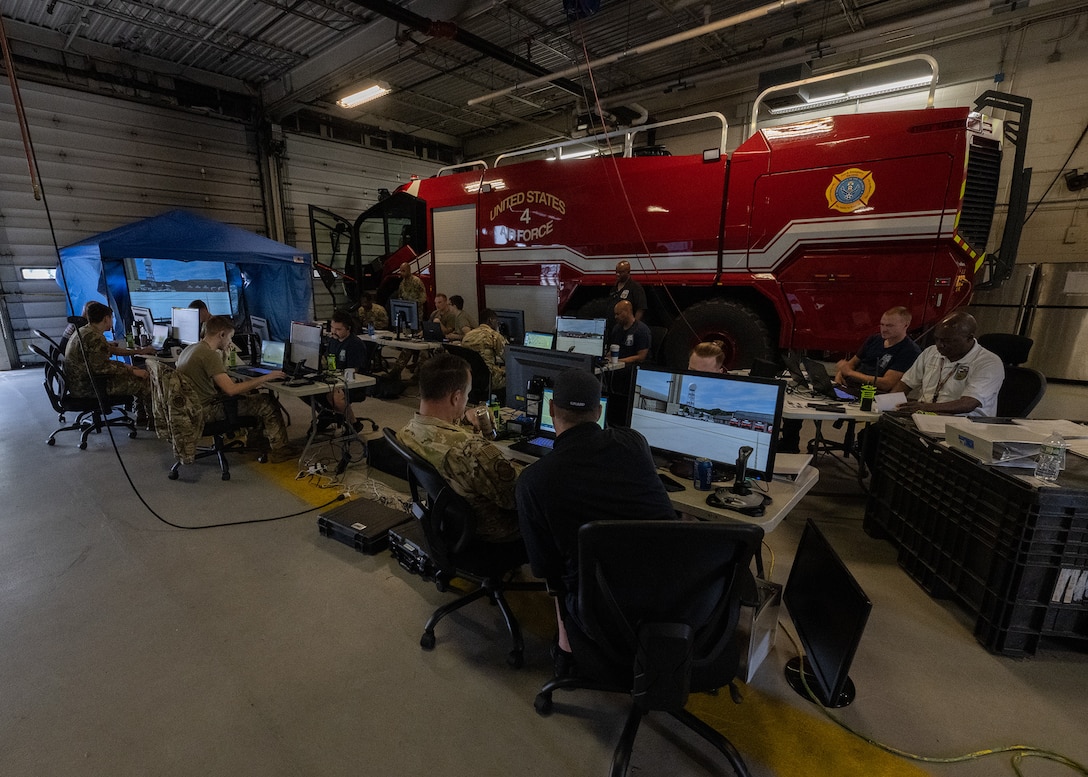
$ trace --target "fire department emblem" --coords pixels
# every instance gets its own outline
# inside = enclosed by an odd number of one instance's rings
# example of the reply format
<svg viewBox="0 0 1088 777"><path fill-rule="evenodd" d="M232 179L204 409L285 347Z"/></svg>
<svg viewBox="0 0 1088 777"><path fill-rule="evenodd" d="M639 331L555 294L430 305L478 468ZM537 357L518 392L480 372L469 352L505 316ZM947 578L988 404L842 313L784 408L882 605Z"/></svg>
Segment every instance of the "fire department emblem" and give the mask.
<svg viewBox="0 0 1088 777"><path fill-rule="evenodd" d="M871 171L866 171L856 168L850 168L834 176L826 191L826 195L829 208L845 213L850 213L867 206L869 201L875 190L875 183Z"/></svg>

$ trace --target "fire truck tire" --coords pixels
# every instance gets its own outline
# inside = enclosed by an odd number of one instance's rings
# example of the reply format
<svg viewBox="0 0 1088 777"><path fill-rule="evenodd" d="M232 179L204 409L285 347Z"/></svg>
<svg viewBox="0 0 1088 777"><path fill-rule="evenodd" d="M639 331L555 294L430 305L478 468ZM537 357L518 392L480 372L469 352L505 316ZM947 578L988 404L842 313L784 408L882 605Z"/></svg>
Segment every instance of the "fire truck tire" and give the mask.
<svg viewBox="0 0 1088 777"><path fill-rule="evenodd" d="M686 369L691 348L699 342L718 340L722 341L725 354L725 368L730 369L748 368L755 358L771 359L773 352L770 331L758 314L743 304L724 300L710 300L694 304L673 322L664 341L661 358L670 369Z"/></svg>
<svg viewBox="0 0 1088 777"><path fill-rule="evenodd" d="M614 304L606 297L601 297L589 301L582 305L578 310L576 314L578 318L589 319L600 318L611 319L614 311Z"/></svg>

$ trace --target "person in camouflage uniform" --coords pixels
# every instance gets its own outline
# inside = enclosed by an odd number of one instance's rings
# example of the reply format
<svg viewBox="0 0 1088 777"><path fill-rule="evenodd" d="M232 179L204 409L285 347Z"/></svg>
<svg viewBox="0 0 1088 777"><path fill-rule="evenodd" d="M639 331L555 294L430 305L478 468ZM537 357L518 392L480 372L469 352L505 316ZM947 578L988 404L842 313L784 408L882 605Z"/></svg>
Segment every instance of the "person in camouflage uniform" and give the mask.
<svg viewBox="0 0 1088 777"><path fill-rule="evenodd" d="M443 335L447 337L453 332L456 314L449 306L447 294L435 294L435 310L432 315L431 321L439 323L442 327Z"/></svg>
<svg viewBox="0 0 1088 777"><path fill-rule="evenodd" d="M476 323L470 315L463 310L464 304L464 300L462 296L456 294L449 297L449 307L453 313L453 319L452 330L447 336L450 341L457 341L462 340L465 335L476 327Z"/></svg>
<svg viewBox="0 0 1088 777"><path fill-rule="evenodd" d="M452 488L474 507L477 519L476 532L480 539L491 542L513 541L520 537L515 509L515 484L522 467L506 459L495 445L480 435L475 426L475 414L469 413L470 425L463 423L472 379L469 365L464 359L447 353L441 353L427 360L420 368L420 410L397 434L402 443L431 463L446 479Z"/></svg>
<svg viewBox="0 0 1088 777"><path fill-rule="evenodd" d="M107 305L97 302L90 302L85 309L88 321L67 343L65 351L64 372L71 394L78 397L96 397L94 378L105 377L105 390L109 396L134 396L138 423L149 417L150 401L150 383L147 371L112 359L110 345L103 335L113 327L113 312Z"/></svg>
<svg viewBox="0 0 1088 777"><path fill-rule="evenodd" d="M369 325L373 325L376 330L389 330L389 319L388 314L384 307L374 302L373 295L369 292L364 292L360 298L360 305L358 309L358 318L364 332Z"/></svg>
<svg viewBox="0 0 1088 777"><path fill-rule="evenodd" d="M496 390L505 389L506 385L505 367L503 362L506 344L505 338L497 331L498 325L498 317L492 309L485 309L481 317L483 321L479 326L465 335L462 341L462 345L479 353L491 374L491 389Z"/></svg>
<svg viewBox="0 0 1088 777"><path fill-rule="evenodd" d="M419 321L424 320L424 310L426 303L426 289L421 279L411 273L411 269L408 263L403 263L398 270L401 280L397 289L391 298L416 302L417 309L417 317Z"/></svg>

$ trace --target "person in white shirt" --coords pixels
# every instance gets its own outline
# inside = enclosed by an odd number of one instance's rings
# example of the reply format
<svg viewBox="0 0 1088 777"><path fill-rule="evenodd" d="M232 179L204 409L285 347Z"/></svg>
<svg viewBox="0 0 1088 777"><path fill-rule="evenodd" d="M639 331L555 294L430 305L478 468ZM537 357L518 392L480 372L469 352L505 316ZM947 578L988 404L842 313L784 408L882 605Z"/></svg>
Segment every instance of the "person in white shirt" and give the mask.
<svg viewBox="0 0 1088 777"><path fill-rule="evenodd" d="M908 393L918 389L918 398L900 405L896 409L911 412L927 412L947 415L992 416L996 414L997 395L1004 380L1004 367L999 357L979 345L976 339L977 323L970 314L960 311L948 315L937 324L934 331L934 345L925 349L892 390Z"/></svg>

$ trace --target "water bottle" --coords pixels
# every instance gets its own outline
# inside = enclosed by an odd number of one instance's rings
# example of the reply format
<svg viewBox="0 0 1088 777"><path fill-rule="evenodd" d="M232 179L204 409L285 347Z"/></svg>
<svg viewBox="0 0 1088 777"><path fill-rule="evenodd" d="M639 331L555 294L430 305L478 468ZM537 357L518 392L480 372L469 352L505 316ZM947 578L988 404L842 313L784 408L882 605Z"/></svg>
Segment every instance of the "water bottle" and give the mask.
<svg viewBox="0 0 1088 777"><path fill-rule="evenodd" d="M871 411L876 393L876 386L871 384L862 384L860 394L860 410L867 412Z"/></svg>
<svg viewBox="0 0 1088 777"><path fill-rule="evenodd" d="M135 340L133 331L129 330L126 335L126 344L129 349L135 349Z"/></svg>
<svg viewBox="0 0 1088 777"><path fill-rule="evenodd" d="M1056 432L1052 432L1042 444L1035 468L1035 477L1044 482L1055 482L1064 464L1065 442L1062 436Z"/></svg>
<svg viewBox="0 0 1088 777"><path fill-rule="evenodd" d="M497 399L496 395L490 395L490 401L488 404L489 410L492 416L492 420L494 429L497 430L501 429L501 406Z"/></svg>
<svg viewBox="0 0 1088 777"><path fill-rule="evenodd" d="M375 329L372 322L368 322L367 331L368 336L374 337L375 333Z"/></svg>

